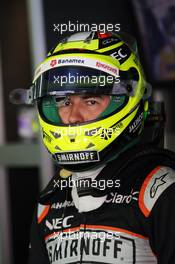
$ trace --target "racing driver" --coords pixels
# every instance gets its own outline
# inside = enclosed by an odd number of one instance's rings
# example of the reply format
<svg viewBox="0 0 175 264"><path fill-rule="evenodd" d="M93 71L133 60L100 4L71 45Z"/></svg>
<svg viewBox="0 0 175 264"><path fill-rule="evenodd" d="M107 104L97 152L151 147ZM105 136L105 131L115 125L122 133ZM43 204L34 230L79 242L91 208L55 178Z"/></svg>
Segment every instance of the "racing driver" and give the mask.
<svg viewBox="0 0 175 264"><path fill-rule="evenodd" d="M28 101L36 104L44 144L58 166L56 173L47 186L40 194L33 220L31 231L31 245L28 263L33 264L98 263L147 264L171 264L175 263L175 163L175 156L171 151L158 147L148 137L146 141L142 140L150 110L150 85L146 82L137 51L137 47L131 36L123 33L77 32L63 39L50 51L45 59L36 70L32 86L28 91Z"/></svg>

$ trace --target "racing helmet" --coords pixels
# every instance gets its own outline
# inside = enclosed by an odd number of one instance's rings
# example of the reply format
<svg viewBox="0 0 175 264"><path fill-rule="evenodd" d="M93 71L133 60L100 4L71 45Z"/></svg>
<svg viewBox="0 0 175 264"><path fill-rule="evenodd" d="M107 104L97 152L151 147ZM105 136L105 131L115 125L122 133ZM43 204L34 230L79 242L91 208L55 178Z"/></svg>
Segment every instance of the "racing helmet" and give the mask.
<svg viewBox="0 0 175 264"><path fill-rule="evenodd" d="M138 140L144 128L144 123L148 110L147 84L144 75L137 52L137 48L133 38L124 33L105 32L87 32L75 33L61 40L48 54L46 58L39 66L35 72L33 83L28 92L28 100L32 102L36 101L40 125L44 144L49 152L57 163L64 168L73 171L83 171L106 163L115 158L121 153L138 142ZM110 102L106 109L96 118L87 122L72 124L65 124L62 122L58 112L58 106L66 96L81 94L106 95L110 96Z"/></svg>

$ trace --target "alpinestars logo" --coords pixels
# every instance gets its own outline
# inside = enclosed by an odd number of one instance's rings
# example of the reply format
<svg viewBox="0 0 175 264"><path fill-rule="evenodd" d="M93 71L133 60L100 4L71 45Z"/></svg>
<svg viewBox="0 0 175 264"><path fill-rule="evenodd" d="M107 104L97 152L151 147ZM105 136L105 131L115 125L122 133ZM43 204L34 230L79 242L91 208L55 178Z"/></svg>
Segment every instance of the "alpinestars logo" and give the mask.
<svg viewBox="0 0 175 264"><path fill-rule="evenodd" d="M155 178L154 182L150 190L150 197L153 198L154 198L157 192L158 188L166 183L165 179L164 181L165 176L169 173L165 173L165 174L159 177Z"/></svg>

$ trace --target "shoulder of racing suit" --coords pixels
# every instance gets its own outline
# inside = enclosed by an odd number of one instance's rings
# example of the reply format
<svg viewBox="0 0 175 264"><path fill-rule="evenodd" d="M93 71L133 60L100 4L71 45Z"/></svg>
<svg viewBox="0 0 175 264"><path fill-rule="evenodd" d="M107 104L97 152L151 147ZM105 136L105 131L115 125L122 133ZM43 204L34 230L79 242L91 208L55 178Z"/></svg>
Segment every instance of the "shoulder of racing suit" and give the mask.
<svg viewBox="0 0 175 264"><path fill-rule="evenodd" d="M104 168L96 178L98 180L114 180L118 177L121 181L121 190L132 187L137 189L139 192L138 204L141 211L146 217L149 215L152 209L161 195L163 193L173 184L175 183L175 153L169 150L158 148L152 147L148 145L146 146L141 146L131 149L123 154L117 159L113 161L106 166ZM61 191L59 183L62 181L68 181L68 177L66 180L60 176L61 169L60 168L40 195L39 202L42 205L46 205L52 198L57 190L59 189L59 196L61 200L66 200L65 189ZM89 191L92 195L96 197L101 196L110 192L114 190L108 188L101 190L92 187Z"/></svg>
<svg viewBox="0 0 175 264"><path fill-rule="evenodd" d="M162 196L164 196L170 189L175 188L175 153L169 150L155 147L151 147L150 145L145 146L147 145L136 148L133 152L132 148L123 159L121 157L121 165L118 170L118 173L121 173L121 185L123 182L123 189L129 188L133 188L139 192L138 201L138 205L142 213L145 217L149 216L154 206L155 206Z"/></svg>
<svg viewBox="0 0 175 264"><path fill-rule="evenodd" d="M147 217L149 216L151 211L161 195L173 184L175 183L175 170L169 167L165 166L157 166L147 175L140 189L138 203L141 210L143 214Z"/></svg>

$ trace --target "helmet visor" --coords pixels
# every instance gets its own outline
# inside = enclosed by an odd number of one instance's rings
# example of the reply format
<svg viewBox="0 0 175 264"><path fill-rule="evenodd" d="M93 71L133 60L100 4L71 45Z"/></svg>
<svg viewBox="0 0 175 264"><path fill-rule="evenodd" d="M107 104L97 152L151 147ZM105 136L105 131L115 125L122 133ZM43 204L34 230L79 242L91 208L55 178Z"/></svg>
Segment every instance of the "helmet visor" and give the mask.
<svg viewBox="0 0 175 264"><path fill-rule="evenodd" d="M51 95L64 96L72 94L79 94L114 95L124 95L133 96L135 89L137 85L137 80L134 80L134 78L131 78L131 70L124 72L119 71L119 74L110 74L106 72L99 70L87 67L65 66L61 67L54 68L41 74L36 80L34 84L30 89L28 93L28 100L32 103L34 100L44 96Z"/></svg>

